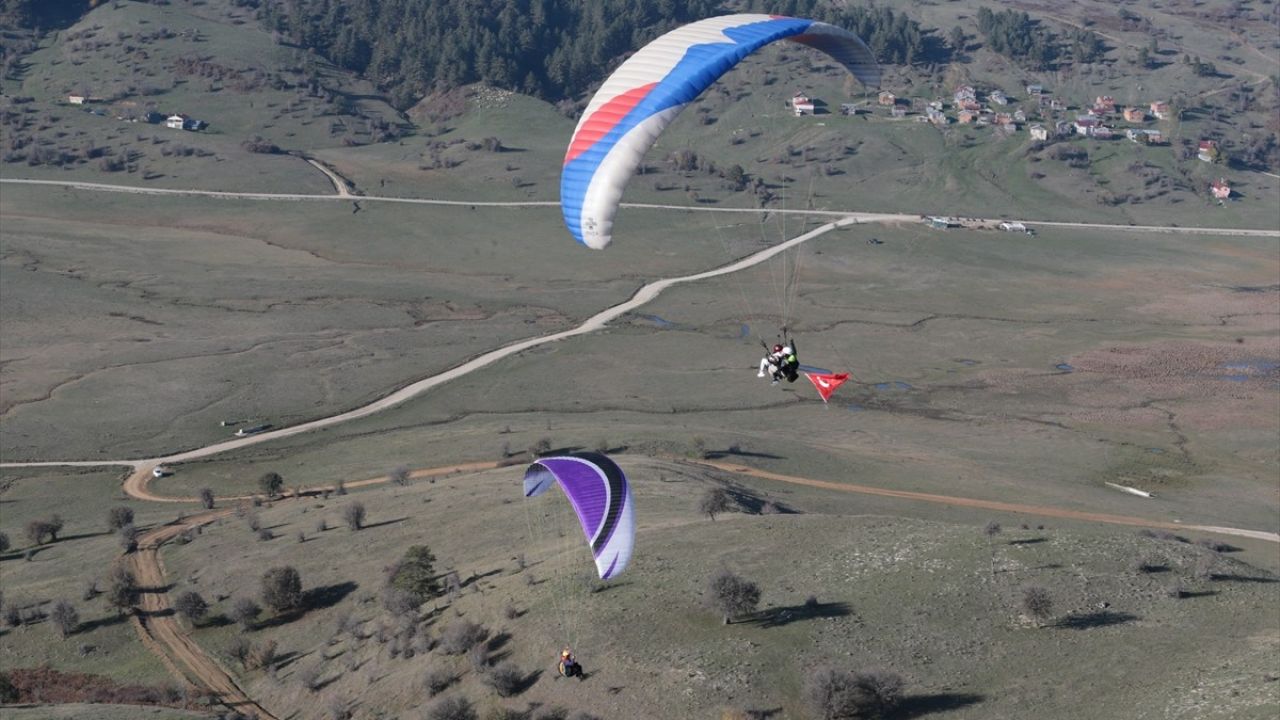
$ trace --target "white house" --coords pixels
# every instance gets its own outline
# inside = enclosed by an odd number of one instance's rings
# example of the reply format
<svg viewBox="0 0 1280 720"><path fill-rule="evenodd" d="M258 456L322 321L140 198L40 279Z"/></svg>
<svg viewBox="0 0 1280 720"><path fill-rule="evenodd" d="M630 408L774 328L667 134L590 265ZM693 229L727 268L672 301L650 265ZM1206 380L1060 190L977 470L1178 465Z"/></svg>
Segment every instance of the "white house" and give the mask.
<svg viewBox="0 0 1280 720"><path fill-rule="evenodd" d="M794 114L797 116L814 114L814 104L810 98L801 94L797 94L792 99L791 103Z"/></svg>
<svg viewBox="0 0 1280 720"><path fill-rule="evenodd" d="M173 129L185 129L187 122L187 116L180 114L175 114L168 117L165 122L166 127Z"/></svg>
<svg viewBox="0 0 1280 720"><path fill-rule="evenodd" d="M68 95L68 101L70 104L83 105L86 101L86 97L81 95Z"/></svg>
<svg viewBox="0 0 1280 720"><path fill-rule="evenodd" d="M1043 125L1035 124L1030 126L1029 131L1033 140L1045 141L1048 137L1048 131Z"/></svg>

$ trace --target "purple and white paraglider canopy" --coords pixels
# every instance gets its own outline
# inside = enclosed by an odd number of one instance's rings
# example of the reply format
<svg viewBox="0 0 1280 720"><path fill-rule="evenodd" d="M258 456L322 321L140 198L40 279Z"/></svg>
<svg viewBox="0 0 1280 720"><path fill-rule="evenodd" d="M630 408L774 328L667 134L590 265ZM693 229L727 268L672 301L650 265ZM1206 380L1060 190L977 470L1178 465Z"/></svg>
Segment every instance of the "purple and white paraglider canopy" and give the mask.
<svg viewBox="0 0 1280 720"><path fill-rule="evenodd" d="M634 508L630 487L623 472L612 460L598 453L585 452L541 458L526 469L523 486L525 498L540 496L557 482L573 507L592 551L600 579L610 579L625 570L632 554L635 533Z"/></svg>

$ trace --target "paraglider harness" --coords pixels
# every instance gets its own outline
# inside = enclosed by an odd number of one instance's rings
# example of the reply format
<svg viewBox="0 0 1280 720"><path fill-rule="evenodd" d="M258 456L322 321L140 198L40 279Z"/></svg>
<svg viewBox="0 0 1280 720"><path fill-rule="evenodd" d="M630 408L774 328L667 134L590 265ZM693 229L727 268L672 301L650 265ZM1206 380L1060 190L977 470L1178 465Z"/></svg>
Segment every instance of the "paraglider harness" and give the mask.
<svg viewBox="0 0 1280 720"><path fill-rule="evenodd" d="M558 665L558 671L560 675L568 678L577 676L580 680L584 677L581 665L577 662L572 653L566 650L561 655Z"/></svg>
<svg viewBox="0 0 1280 720"><path fill-rule="evenodd" d="M798 360L798 352L794 340L785 336L785 328L782 337L782 345L790 349L790 353L779 359L777 363L770 363L774 382L784 378L790 383L795 381L798 377L800 364ZM773 355L768 343L760 339L769 357Z"/></svg>

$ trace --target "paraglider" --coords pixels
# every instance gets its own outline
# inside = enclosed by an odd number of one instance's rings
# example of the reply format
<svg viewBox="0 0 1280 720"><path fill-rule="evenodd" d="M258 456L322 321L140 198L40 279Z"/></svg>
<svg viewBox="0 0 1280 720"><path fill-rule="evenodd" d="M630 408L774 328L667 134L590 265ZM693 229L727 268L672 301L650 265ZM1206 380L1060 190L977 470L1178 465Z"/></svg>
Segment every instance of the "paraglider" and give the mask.
<svg viewBox="0 0 1280 720"><path fill-rule="evenodd" d="M559 674L564 677L578 677L580 681L585 677L581 666L577 661L569 647L566 646L561 652L559 661L557 667Z"/></svg>
<svg viewBox="0 0 1280 720"><path fill-rule="evenodd" d="M594 557L599 579L613 579L625 569L632 555L635 533L634 506L629 483L622 471L613 461L599 453L583 452L538 459L526 469L523 484L525 498L538 497L557 484L571 504Z"/></svg>
<svg viewBox="0 0 1280 720"><path fill-rule="evenodd" d="M772 377L772 384L777 384L784 376L790 384L797 379L800 365L796 351L794 340L786 339L785 344L775 344L771 350L766 346L767 353L761 360L757 377L764 377L768 375Z"/></svg>
<svg viewBox="0 0 1280 720"><path fill-rule="evenodd" d="M566 151L561 178L561 206L565 224L577 241L593 249L602 249L611 242L613 222L623 189L659 135L681 110L742 59L766 45L784 39L807 45L827 54L868 87L879 87L880 70L870 49L854 34L841 28L813 20L757 14L736 14L700 20L666 33L632 55L603 84L587 105Z"/></svg>

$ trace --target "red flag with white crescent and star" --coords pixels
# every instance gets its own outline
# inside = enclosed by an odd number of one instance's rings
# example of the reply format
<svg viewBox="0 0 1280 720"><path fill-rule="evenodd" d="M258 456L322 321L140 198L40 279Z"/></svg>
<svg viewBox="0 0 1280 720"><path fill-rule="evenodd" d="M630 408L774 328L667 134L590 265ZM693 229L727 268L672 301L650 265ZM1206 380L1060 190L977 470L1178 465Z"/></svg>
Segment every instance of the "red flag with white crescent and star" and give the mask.
<svg viewBox="0 0 1280 720"><path fill-rule="evenodd" d="M822 374L805 372L805 375L811 382L822 398L825 404L838 387L850 378L848 373L832 374Z"/></svg>

